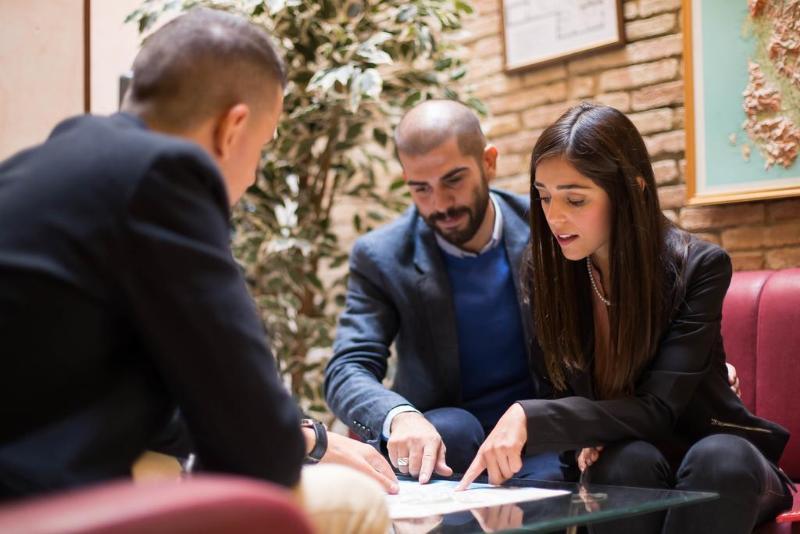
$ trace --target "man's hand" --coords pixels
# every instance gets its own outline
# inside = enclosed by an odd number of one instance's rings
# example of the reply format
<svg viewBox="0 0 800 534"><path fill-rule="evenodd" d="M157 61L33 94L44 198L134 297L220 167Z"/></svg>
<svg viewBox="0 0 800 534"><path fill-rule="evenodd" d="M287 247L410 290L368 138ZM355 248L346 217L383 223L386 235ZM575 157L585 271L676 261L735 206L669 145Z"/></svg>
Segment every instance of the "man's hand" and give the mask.
<svg viewBox="0 0 800 534"><path fill-rule="evenodd" d="M343 465L353 468L369 476L378 482L389 493L394 494L399 491L398 481L390 465L376 449L371 446L329 431L327 435L328 441L328 447L320 463L329 463ZM304 433L311 432L313 440L313 430L303 429Z"/></svg>
<svg viewBox="0 0 800 534"><path fill-rule="evenodd" d="M481 446L475 458L456 489L458 491L466 489L484 470L488 470L489 482L495 485L499 485L510 478L522 468L522 450L527 440L527 423L524 411L518 403L514 403L504 414Z"/></svg>
<svg viewBox="0 0 800 534"><path fill-rule="evenodd" d="M741 388L740 383L735 367L731 364L726 362L728 373L729 384L731 388L737 396L741 398Z"/></svg>
<svg viewBox="0 0 800 534"><path fill-rule="evenodd" d="M446 448L439 434L435 428L422 414L415 412L403 412L393 418L387 447L391 463L398 468L400 472L418 478L420 483L424 484L429 481L433 472L443 476L450 476L454 471L446 464L445 457Z"/></svg>

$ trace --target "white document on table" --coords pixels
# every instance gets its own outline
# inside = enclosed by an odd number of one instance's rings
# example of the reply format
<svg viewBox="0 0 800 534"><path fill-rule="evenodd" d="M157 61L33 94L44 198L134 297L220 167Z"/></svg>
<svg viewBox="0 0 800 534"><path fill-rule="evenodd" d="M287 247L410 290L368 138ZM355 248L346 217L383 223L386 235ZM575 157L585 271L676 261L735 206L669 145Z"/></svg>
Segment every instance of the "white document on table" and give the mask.
<svg viewBox="0 0 800 534"><path fill-rule="evenodd" d="M479 508L543 499L568 494L568 491L526 487L500 487L476 483L471 484L467 490L459 492L454 491L459 482L455 481L434 480L423 486L416 481L401 481L399 483L399 494L387 496L390 518L395 519L421 518L435 515L439 515Z"/></svg>

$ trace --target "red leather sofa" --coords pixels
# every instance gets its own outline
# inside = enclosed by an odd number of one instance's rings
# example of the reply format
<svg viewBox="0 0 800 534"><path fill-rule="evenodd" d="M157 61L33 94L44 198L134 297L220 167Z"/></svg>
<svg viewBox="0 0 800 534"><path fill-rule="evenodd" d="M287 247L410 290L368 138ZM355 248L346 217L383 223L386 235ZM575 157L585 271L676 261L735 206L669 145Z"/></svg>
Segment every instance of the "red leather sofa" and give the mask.
<svg viewBox="0 0 800 534"><path fill-rule="evenodd" d="M4 534L189 534L202 533L239 534L252 533L313 534L312 527L287 490L270 484L236 477L205 475L177 482L134 483L129 481L112 482L77 490L0 505L0 531Z"/></svg>
<svg viewBox="0 0 800 534"><path fill-rule="evenodd" d="M792 434L782 457L780 467L794 480L800 482L800 411L796 402L800 396L800 269L788 269L777 271L744 271L735 273L723 305L722 332L728 361L736 367L741 383L743 401L750 410L760 416L776 422L788 429ZM759 532L800 532L800 523L791 523L800 520L800 497L795 493L794 513L785 514Z"/></svg>

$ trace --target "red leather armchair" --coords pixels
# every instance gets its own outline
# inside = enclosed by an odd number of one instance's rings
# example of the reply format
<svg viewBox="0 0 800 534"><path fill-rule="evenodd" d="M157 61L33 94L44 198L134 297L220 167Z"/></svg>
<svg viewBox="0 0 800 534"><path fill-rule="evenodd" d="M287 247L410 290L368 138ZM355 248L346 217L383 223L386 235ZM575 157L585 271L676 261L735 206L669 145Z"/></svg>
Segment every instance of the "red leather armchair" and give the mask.
<svg viewBox="0 0 800 534"><path fill-rule="evenodd" d="M740 378L744 402L753 413L776 422L787 428L792 434L782 458L780 467L795 481L800 481L800 411L796 403L800 386L800 268L776 271L748 271L735 273L723 305L722 330L727 357L736 368ZM800 519L792 514L784 514L766 532L790 532L792 518ZM793 510L800 513L800 499L796 494ZM800 532L800 524L795 523L795 531Z"/></svg>
<svg viewBox="0 0 800 534"><path fill-rule="evenodd" d="M181 482L133 483L128 481L103 484L89 488L37 498L0 506L0 532L7 534L129 534L145 532L149 534L242 533L313 534L312 526L286 490L273 485L240 478L207 475L195 477Z"/></svg>

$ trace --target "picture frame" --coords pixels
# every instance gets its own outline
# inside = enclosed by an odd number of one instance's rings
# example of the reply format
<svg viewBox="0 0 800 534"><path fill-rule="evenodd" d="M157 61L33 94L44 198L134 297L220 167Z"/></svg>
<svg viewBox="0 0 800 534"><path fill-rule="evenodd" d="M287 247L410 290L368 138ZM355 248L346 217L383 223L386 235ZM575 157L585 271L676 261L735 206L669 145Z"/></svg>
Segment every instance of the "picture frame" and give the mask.
<svg viewBox="0 0 800 534"><path fill-rule="evenodd" d="M775 25L773 21L760 20L764 13L755 15L748 10L748 2L731 2L727 0L682 0L684 39L684 55L687 205L717 204L780 198L800 195L800 154L787 167L782 164L790 160L792 147L800 144L800 87L796 92L783 82L763 48ZM777 144L762 132L768 132L770 124L758 124L763 120L778 121L783 115L789 125L794 124L795 130L789 129L789 142L784 128L784 142ZM762 109L765 104L763 88L769 95L770 87L778 89L777 94L781 109L764 114ZM792 134L798 142L792 143Z"/></svg>
<svg viewBox="0 0 800 534"><path fill-rule="evenodd" d="M605 49L621 46L625 43L622 0L500 0L504 66L505 72L512 73L535 68Z"/></svg>

